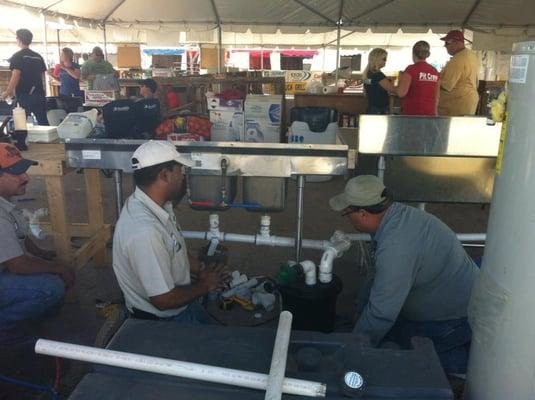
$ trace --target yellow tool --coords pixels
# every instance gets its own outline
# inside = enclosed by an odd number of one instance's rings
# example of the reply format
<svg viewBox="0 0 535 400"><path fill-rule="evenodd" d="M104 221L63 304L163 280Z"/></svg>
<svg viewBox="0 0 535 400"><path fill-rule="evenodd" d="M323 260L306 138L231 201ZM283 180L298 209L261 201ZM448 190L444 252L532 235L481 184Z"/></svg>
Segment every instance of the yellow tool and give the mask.
<svg viewBox="0 0 535 400"><path fill-rule="evenodd" d="M241 306L244 310L249 311L253 311L256 307L251 301L245 298L238 296L235 296L237 295L226 298L224 298L221 303L221 308L224 310L229 310L232 306L235 303Z"/></svg>

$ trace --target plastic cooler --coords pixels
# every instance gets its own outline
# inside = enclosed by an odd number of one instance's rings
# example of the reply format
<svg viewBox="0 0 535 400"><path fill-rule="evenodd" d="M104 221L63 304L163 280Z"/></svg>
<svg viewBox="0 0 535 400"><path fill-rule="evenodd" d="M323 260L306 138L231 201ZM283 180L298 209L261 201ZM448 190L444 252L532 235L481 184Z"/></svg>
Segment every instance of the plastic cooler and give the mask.
<svg viewBox="0 0 535 400"><path fill-rule="evenodd" d="M288 132L288 143L303 144L336 144L336 139L338 132L338 114L337 110L325 107L293 107L290 114L291 125ZM322 182L330 180L331 176L318 176L309 175L305 178L309 182Z"/></svg>

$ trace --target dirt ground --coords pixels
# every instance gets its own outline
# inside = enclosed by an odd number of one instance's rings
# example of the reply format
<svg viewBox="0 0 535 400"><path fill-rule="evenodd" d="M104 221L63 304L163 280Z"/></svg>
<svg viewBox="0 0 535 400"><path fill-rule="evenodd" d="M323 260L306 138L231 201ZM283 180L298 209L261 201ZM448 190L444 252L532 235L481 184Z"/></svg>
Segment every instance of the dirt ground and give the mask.
<svg viewBox="0 0 535 400"><path fill-rule="evenodd" d="M110 266L106 268L95 268L90 264L76 271L76 297L74 301L66 303L60 313L45 323L45 333L48 338L80 344L92 345L105 320L102 309L107 303L121 303L121 294ZM304 224L304 237L310 239L328 239L335 230L353 231L347 220L328 208L328 198L342 191L345 183L343 177L337 177L328 182L318 183L307 183L305 187ZM274 276L283 262L294 258L294 249L288 248L256 247L248 244L224 243L229 250L231 267L249 275L259 275ZM346 331L350 329L357 292L365 277L360 267L357 246L353 246L345 255L335 261L334 271L342 280L344 287L338 298L336 331ZM51 385L54 379L56 366L51 358L34 356L30 349L10 349L1 356L0 373L37 383ZM485 232L488 216L488 206L459 204L429 204L426 210L444 220L455 232L466 233ZM225 232L253 234L259 231L260 214L237 209L220 212L220 229ZM83 222L86 218L83 175L74 173L66 177L67 197L71 222ZM280 236L293 236L295 229L295 182L289 179L288 186L287 205L285 211L272 214L271 233ZM208 230L208 213L191 210L183 201L177 208L177 217L183 230ZM87 369L83 363L63 361L61 368L62 381L60 387L61 398L66 398ZM18 206L33 209L46 206L43 178L34 177L28 186L27 192ZM11 385L0 382L0 400L50 398L50 395L40 395L30 390L22 390ZM106 222L114 223L116 217L114 192L112 179L102 176ZM303 258L319 262L322 252L314 250L303 250ZM198 240L189 240L188 249L195 254L205 243ZM131 177L126 175L124 181L124 191L127 196L133 189ZM469 248L468 252L474 257L482 256L482 248ZM42 246L52 246L49 238L43 242ZM73 246L80 245L79 240L73 238Z"/></svg>

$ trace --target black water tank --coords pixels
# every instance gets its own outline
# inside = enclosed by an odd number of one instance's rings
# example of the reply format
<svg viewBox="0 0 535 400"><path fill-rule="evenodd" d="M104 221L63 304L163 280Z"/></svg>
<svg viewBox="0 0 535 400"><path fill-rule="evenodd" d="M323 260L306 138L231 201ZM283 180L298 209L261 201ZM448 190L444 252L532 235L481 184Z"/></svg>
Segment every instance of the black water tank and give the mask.
<svg viewBox="0 0 535 400"><path fill-rule="evenodd" d="M318 281L316 285L310 286L305 284L303 280L287 285L281 285L278 287L283 299L283 309L291 312L293 316L292 328L300 330L318 331L328 333L333 332L336 315L336 308L337 296L341 291L343 286L341 280L334 274L331 283L322 283Z"/></svg>

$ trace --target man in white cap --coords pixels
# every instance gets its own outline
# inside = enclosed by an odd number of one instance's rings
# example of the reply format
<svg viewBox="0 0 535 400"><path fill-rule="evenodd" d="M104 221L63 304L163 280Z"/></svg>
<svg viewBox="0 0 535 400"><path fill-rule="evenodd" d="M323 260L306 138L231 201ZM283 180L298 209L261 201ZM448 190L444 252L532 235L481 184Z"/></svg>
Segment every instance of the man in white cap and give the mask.
<svg viewBox="0 0 535 400"><path fill-rule="evenodd" d="M414 336L428 337L432 340L445 371L449 373L465 373L471 333L467 320L467 308L472 287L479 270L464 250L453 231L437 218L419 209L396 202L378 177L369 175L363 175L351 179L346 184L344 192L330 199L329 204L333 210L342 212L357 230L372 234L372 257L374 261L375 271L368 299L362 310L353 332L369 335L373 344L378 345L386 341L393 341L404 347L410 347L410 338Z"/></svg>
<svg viewBox="0 0 535 400"><path fill-rule="evenodd" d="M223 287L228 279L227 269L221 265L211 268L200 265L198 261L188 255L185 242L173 210L173 204L184 194L183 183L182 166L194 167L194 162L189 155L178 153L174 145L165 141L148 141L140 146L132 155L132 165L136 187L135 191L126 201L116 226L113 242L113 267L120 286L124 294L126 305L133 317L145 319L171 320L180 322L207 323L213 322L205 310L196 300L209 292ZM197 274L197 282L191 282L190 273Z"/></svg>

